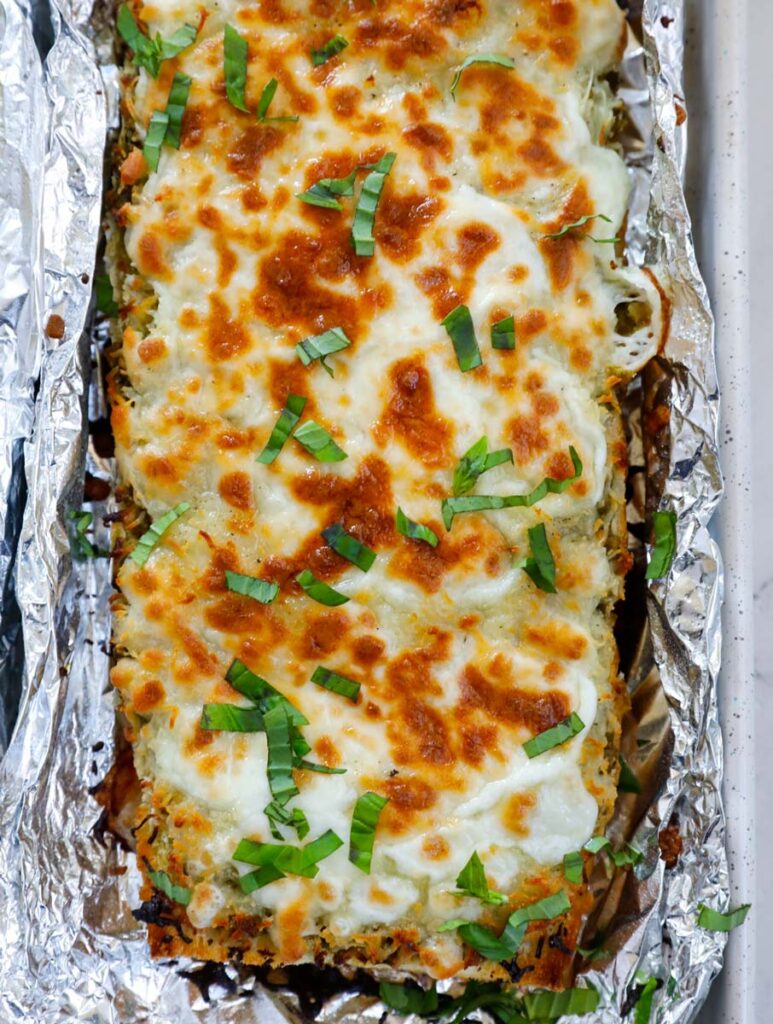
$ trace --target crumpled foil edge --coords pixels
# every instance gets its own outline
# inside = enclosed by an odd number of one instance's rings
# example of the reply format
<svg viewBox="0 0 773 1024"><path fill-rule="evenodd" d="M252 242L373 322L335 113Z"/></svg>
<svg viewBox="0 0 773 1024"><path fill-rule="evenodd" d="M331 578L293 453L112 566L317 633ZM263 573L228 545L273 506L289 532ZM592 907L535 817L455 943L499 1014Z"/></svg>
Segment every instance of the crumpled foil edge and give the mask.
<svg viewBox="0 0 773 1024"><path fill-rule="evenodd" d="M84 461L93 474L110 479L113 464L88 435L88 423L106 416L97 345L86 331L100 218L105 129L116 117L116 74L107 51L94 52L90 0L66 0L51 9L55 40L42 68L35 57L31 10L14 0L0 0L0 130L6 140L0 198L26 234L0 227L0 255L14 259L16 291L0 285L0 396L6 402L0 444L0 678L10 708L23 638L24 672L18 719L12 738L0 713L0 830L0 1018L40 1022L83 1021L236 1024L301 1018L293 993L269 993L250 975L227 966L197 989L178 969L149 960L144 935L127 909L139 902L133 858L111 842L98 846L99 807L88 792L111 766L115 723L107 676L111 579L106 560L71 563L65 521L65 510L80 507ZM642 18L648 81L639 83L651 100L653 146L644 166L632 169L635 185L628 239L633 255L670 268L673 311L663 379L672 419L663 504L679 513L679 549L669 580L652 585L648 599L652 645L671 719L673 751L664 787L636 829L636 841L651 851L660 824L676 820L686 848L677 869L667 871L656 855L636 877L624 943L606 968L586 972L607 999L593 1019L600 1024L616 1024L637 969L662 979L655 1001L657 1021L675 1024L694 1019L721 964L725 936L697 930L696 903L726 906L728 879L720 789L722 750L715 691L720 652L721 560L707 527L722 491L717 456L717 391L711 315L690 240L690 224L681 185L687 135L674 101L681 103L683 3L645 0ZM383 1005L354 989L337 993L322 1006L318 1020L343 1024L382 1017ZM96 544L109 543L101 519L110 503L93 503ZM63 318L64 337L48 337L46 327L52 314ZM22 474L29 489L22 516Z"/></svg>

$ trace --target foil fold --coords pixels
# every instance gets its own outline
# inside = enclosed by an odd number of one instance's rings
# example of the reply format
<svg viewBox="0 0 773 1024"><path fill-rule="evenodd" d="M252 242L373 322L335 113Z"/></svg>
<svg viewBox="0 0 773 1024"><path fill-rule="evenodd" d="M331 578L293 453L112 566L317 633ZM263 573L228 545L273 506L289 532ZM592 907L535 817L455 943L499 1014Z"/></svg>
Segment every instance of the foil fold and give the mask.
<svg viewBox="0 0 773 1024"><path fill-rule="evenodd" d="M0 0L0 265L6 264L0 287L0 922L0 1019L57 1024L67 1021L237 1024L316 1020L328 1024L381 1021L385 1012L372 983L299 972L270 980L240 966L150 961L143 930L129 912L140 903L134 857L104 826L104 814L93 794L114 761L115 708L108 681L111 577L107 559L72 561L68 539L68 512L85 506L94 516L93 544L107 548L110 500L83 502L84 465L90 477L109 482L115 469L101 427L107 418L100 360L106 326L92 320L91 294L99 237L106 130L117 122L117 80L105 10L91 10L91 0L54 0L49 19L16 0ZM628 390L630 457L647 486L635 487L628 516L641 564L645 512L665 506L678 512L678 553L668 579L641 590L638 607L643 625L624 658L637 729L628 731L626 754L645 782L641 796L621 795L610 832L632 840L646 856L626 877L593 879L599 895L597 917L610 956L583 973L605 996L595 1024L620 1024L629 1008L637 971L660 978L654 1019L665 1024L693 1021L721 964L725 936L697 929L696 904L726 907L728 882L721 797L722 745L715 690L720 654L721 557L707 527L723 489L717 457L717 392L711 312L695 259L681 180L687 143L681 92L685 8L680 0L644 0L638 40L631 32L618 87L631 121L625 151L633 185L626 248L636 262L668 268L672 302L670 339L664 351ZM668 824L678 829L684 846L676 867L667 867L659 855L658 832ZM52 31L53 43L43 62L38 56L33 28L39 41ZM649 414L664 405L669 423L651 430Z"/></svg>

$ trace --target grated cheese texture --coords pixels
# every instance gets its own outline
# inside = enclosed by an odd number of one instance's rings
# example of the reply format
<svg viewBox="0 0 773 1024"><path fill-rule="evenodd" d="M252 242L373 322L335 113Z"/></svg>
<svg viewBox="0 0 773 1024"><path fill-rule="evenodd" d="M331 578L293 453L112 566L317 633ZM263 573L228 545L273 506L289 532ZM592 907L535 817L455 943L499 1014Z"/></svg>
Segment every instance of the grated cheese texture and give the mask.
<svg viewBox="0 0 773 1024"><path fill-rule="evenodd" d="M619 690L609 612L621 589L617 530L625 456L613 390L657 350L664 319L655 279L624 263L611 239L622 235L629 182L619 155L603 145L614 105L603 75L617 60L624 24L614 0L348 0L232 0L207 7L170 0L135 8L152 36L168 37L186 21L201 27L195 44L161 66L160 76L127 75L124 104L141 140L154 110L163 109L175 71L192 78L178 149L163 145L156 172L136 174L137 154L126 156L112 271L122 309L121 379L114 389L113 424L122 479L152 520L184 500L192 506L163 535L144 566L123 560L115 641L121 655L112 674L129 721L145 803L164 829L145 854L193 893L186 914L194 929L229 928L236 916L254 916L275 960L294 963L334 949L386 935L415 968L443 978L471 966L457 934L436 931L450 917L493 922L491 907L454 895L457 873L477 850L492 888L508 894L510 910L564 886L560 862L602 826L614 799ZM274 843L264 810L270 799L266 735L202 729L206 703L249 704L224 678L237 658L302 710L310 758L346 774L294 773L299 793L287 807L305 811L312 840L331 828L344 842L313 878L284 877L245 896L237 877L253 869L232 859L240 839ZM440 513L461 456L485 434L491 451L509 447L513 458L480 476L470 494L524 495L544 480L572 477L571 446L583 463L579 479L531 506L458 515L447 532ZM320 179L342 177L396 153L375 213L373 257L356 256L349 234L366 169L336 210L309 205L297 197ZM301 419L324 426L347 458L323 464L291 436L270 466L257 461L290 394L308 399ZM369 876L347 858L353 807L365 790L390 798L378 824ZM228 103L223 77L223 30L231 24L249 42L245 114ZM461 303L470 310L483 365L463 374L442 319ZM524 570L530 528L544 523L556 567L556 593L541 591ZM333 552L320 533L336 522L377 553L365 573ZM586 727L567 743L529 760L521 744L575 712ZM334 328L342 328L351 346L304 367L295 351L299 341ZM280 584L277 600L268 605L226 589L227 569ZM314 602L294 580L306 568L350 600L334 609ZM362 684L356 703L310 682L320 664ZM394 525L397 507L438 535L438 547L402 536ZM480 62L465 68L453 97L450 86L465 57L492 53L511 57L514 68ZM298 116L298 122L257 120L258 99L271 78L279 83L267 116ZM493 349L491 326L513 315L515 350ZM319 67L309 57L338 33L347 48Z"/></svg>

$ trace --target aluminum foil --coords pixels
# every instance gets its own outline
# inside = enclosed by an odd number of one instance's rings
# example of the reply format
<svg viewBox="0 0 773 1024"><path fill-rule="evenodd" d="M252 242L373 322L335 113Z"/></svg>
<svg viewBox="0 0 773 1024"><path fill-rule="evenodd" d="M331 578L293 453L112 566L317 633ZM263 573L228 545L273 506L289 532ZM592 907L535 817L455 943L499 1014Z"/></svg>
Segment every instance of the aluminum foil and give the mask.
<svg viewBox="0 0 773 1024"><path fill-rule="evenodd" d="M82 504L85 464L88 498L102 497L112 473L99 355L106 328L91 319L91 293L98 246L106 130L117 122L117 75L108 38L89 0L54 0L51 9L32 10L21 0L0 0L0 889L0 1021L245 1024L316 1019L324 1024L382 1021L384 1010L371 983L301 969L269 980L240 967L150 962L143 929L129 911L140 902L133 854L108 830L95 792L115 759L115 715L108 680L110 571L107 559L71 560L67 512L84 507L94 514L93 544L106 548L110 499ZM589 929L603 930L607 957L585 973L605 997L595 1024L619 1023L630 1008L638 970L661 979L652 1020L675 1024L694 1019L721 964L725 937L696 928L696 905L727 905L728 879L721 798L722 748L715 692L720 653L721 560L707 528L723 488L717 460L717 394L711 313L695 259L681 181L687 142L681 97L683 0L644 0L626 51L618 90L630 114L624 144L633 183L627 238L630 259L669 268L673 307L669 345L631 387L627 399L632 467L629 522L641 565L644 514L659 506L678 511L678 553L668 579L646 589L634 571L625 619L639 625L620 642L634 710L624 749L645 785L640 796L621 795L611 831L632 839L646 854L633 873L594 879L599 910ZM668 869L659 855L658 832L668 824L678 829L684 847L676 866ZM35 44L50 48L42 62Z"/></svg>

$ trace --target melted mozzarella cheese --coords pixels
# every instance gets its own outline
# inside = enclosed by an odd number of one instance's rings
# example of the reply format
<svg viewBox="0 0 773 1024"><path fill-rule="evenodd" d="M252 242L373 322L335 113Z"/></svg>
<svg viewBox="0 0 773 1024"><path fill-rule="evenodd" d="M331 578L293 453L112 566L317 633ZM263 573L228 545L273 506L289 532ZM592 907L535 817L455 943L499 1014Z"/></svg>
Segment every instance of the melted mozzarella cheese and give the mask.
<svg viewBox="0 0 773 1024"><path fill-rule="evenodd" d="M659 295L650 277L616 262L614 249L568 227L576 221L597 238L619 233L627 202L626 170L616 153L598 145L588 86L613 60L622 24L613 0L562 3L567 22L559 26L536 0L492 1L482 16L441 15L441 4L418 0L315 20L301 0L283 0L278 18L233 0L211 9L196 43L152 80L141 70L131 96L140 132L164 102L175 69L192 77L180 149L163 148L158 166L120 212L131 272L123 278L125 389L113 415L122 477L152 518L184 499L192 508L166 532L144 567L124 561L116 642L125 653L113 674L135 728L136 762L157 806L168 806L167 839L193 895L187 917L197 929L221 925L235 912L264 915L281 960L311 955L305 938L325 928L337 939L410 925L429 971L444 971L462 952L457 938L435 934L447 917L480 917L481 904L451 895L459 870L477 849L492 883L514 901L590 837L613 786L598 770L613 693L614 643L604 609L619 594L603 531L614 434L608 376L633 372L659 343ZM312 757L347 774L298 773L295 806L307 814L312 839L331 828L344 842L312 879L284 878L244 896L236 883L250 868L231 859L241 838L273 842L264 809L270 800L265 734L202 731L203 703L247 703L224 682L231 660L239 658L302 709ZM460 516L446 533L440 506L461 455L482 436L514 456L476 481L476 494L524 495L546 478L571 475L570 445L583 460L580 480L533 506ZM355 257L348 239L354 200L344 197L341 212L313 208L296 197L320 177L340 177L390 151L398 154L377 208L374 258ZM229 106L222 91L222 30L230 22L249 40L248 102L252 109L270 77L280 80L270 114L298 114L298 124L261 123ZM270 467L256 461L289 393L309 399L304 418L322 423L347 455L340 463L318 463L291 437ZM347 847L354 803L368 789L386 796L369 877L350 863ZM484 366L463 375L441 319L460 302L469 307ZM557 593L540 591L523 570L531 527L543 523L557 564ZM367 575L328 552L320 531L338 520L378 554ZM321 365L302 366L294 352L298 341L333 327L344 327L353 344ZM568 742L530 761L521 744L575 711L585 728ZM188 2L162 0L141 9L150 31L168 34L199 16ZM281 595L270 607L227 592L225 569L278 581ZM293 577L308 567L351 600L339 608L323 608L301 592ZM320 663L362 683L356 704L309 682ZM476 65L464 72L455 101L448 86L465 55L512 52L515 70ZM438 549L399 536L393 525L397 506L440 536ZM336 30L351 41L343 56L317 70L307 53ZM508 315L516 317L516 350L493 350L490 325ZM634 329L621 334L619 308L629 302L649 310ZM287 909L302 904L295 943L288 940Z"/></svg>

